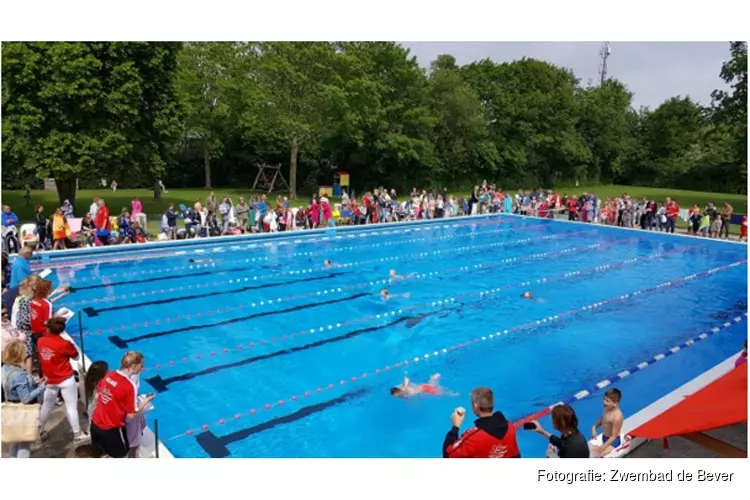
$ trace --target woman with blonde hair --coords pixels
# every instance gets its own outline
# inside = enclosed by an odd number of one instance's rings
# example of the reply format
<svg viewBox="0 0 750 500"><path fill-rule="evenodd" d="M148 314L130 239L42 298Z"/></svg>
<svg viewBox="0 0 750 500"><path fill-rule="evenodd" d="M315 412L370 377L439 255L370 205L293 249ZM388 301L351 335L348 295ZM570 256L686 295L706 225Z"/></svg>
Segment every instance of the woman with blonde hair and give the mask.
<svg viewBox="0 0 750 500"><path fill-rule="evenodd" d="M129 422L138 421L149 407L154 394L143 397L139 404L137 400L137 388L134 380L144 368L144 358L142 353L132 351L125 354L122 359L119 370L109 372L99 383L96 390L96 405L91 418L91 435L92 443L101 446L108 455L113 458L124 458L132 453L127 428ZM140 424L129 424L137 429Z"/></svg>
<svg viewBox="0 0 750 500"><path fill-rule="evenodd" d="M24 342L15 339L6 345L2 352L2 387L7 401L11 403L34 404L39 402L41 394L45 389L45 380L35 381L25 369L24 365L27 355ZM10 455L14 458L30 458L31 442L19 442L10 444Z"/></svg>
<svg viewBox="0 0 750 500"><path fill-rule="evenodd" d="M19 285L19 294L13 305L11 313L11 326L23 334L25 338L26 352L27 358L25 362L26 369L31 374L34 370L35 360L37 360L36 352L36 344L31 335L31 304L33 300L36 288L41 279L38 275L30 275Z"/></svg>

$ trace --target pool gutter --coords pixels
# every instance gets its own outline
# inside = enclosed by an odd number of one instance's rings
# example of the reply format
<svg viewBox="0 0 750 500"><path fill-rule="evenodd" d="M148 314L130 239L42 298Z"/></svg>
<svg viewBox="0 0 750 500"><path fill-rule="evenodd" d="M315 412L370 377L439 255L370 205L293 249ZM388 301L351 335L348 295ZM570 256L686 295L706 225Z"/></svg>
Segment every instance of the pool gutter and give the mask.
<svg viewBox="0 0 750 500"><path fill-rule="evenodd" d="M105 246L99 247L44 251L34 256L32 260L32 265L56 265L55 259L61 264L65 264L68 260L93 256L135 253L139 255L145 255L155 250L172 250L177 251L196 246L231 244L253 241L263 242L282 239L289 239L317 241L316 236L332 239L341 239L338 233L377 232L390 231L396 228L407 228L413 226L421 226L459 223L466 220L483 220L500 218L503 214L497 213L469 216L460 216L437 219L357 225L334 226L321 229L300 230L271 233L253 233L241 235L225 235L208 238L197 238L181 240L171 240L153 241L143 244ZM11 262L18 255L11 255Z"/></svg>

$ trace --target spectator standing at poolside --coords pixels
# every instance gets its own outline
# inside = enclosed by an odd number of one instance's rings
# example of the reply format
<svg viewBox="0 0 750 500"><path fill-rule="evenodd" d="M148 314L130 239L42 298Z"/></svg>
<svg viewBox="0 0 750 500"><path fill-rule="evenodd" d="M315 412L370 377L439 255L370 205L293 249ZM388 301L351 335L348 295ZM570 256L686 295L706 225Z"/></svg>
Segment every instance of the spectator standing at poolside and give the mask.
<svg viewBox="0 0 750 500"><path fill-rule="evenodd" d="M171 202L165 212L164 217L166 219L167 233L168 239L173 240L176 238L177 224L177 215L174 209L174 206Z"/></svg>
<svg viewBox="0 0 750 500"><path fill-rule="evenodd" d="M238 203L235 208L235 215L237 219L239 226L244 233L248 229L249 215L249 206L245 202L244 197L240 197Z"/></svg>
<svg viewBox="0 0 750 500"><path fill-rule="evenodd" d="M94 197L89 209L89 213L92 219L96 220L96 218L99 208L99 197Z"/></svg>
<svg viewBox="0 0 750 500"><path fill-rule="evenodd" d="M19 220L15 213L11 209L9 205L3 205L2 210L2 227L9 227L14 226L18 224Z"/></svg>
<svg viewBox="0 0 750 500"><path fill-rule="evenodd" d="M218 206L214 191L211 191L206 199L206 203L205 207L209 215L210 214L215 214L217 210Z"/></svg>
<svg viewBox="0 0 750 500"><path fill-rule="evenodd" d="M109 209L107 207L104 199L98 199L98 208L95 219L96 235L99 240L105 245L109 243L110 238L111 226Z"/></svg>
<svg viewBox="0 0 750 500"><path fill-rule="evenodd" d="M574 410L568 404L561 404L556 406L552 409L551 416L553 427L561 434L559 437L551 434L542 428L538 421L533 422L535 428L532 430L546 437L550 444L554 449L559 458L590 458L590 452L587 441L583 434L578 430L578 420Z"/></svg>
<svg viewBox="0 0 750 500"><path fill-rule="evenodd" d="M680 208L676 201L669 198L667 198L666 208L667 226L667 232L674 233L676 225L676 221L679 215Z"/></svg>
<svg viewBox="0 0 750 500"><path fill-rule="evenodd" d="M11 267L11 276L10 287L19 286L21 282L31 275L30 260L32 256L32 250L30 247L24 246L19 252L18 256L13 263Z"/></svg>
<svg viewBox="0 0 750 500"><path fill-rule="evenodd" d="M14 340L4 347L2 353L2 390L9 403L35 404L39 402L42 394L45 390L45 382L43 378L38 382L23 368L24 361L27 356L26 349L23 342L19 340ZM9 454L13 458L30 458L31 442L17 442L10 444Z"/></svg>
<svg viewBox="0 0 750 500"><path fill-rule="evenodd" d="M131 203L131 222L137 222L139 214L143 213L142 204L138 197L134 197Z"/></svg>
<svg viewBox="0 0 750 500"><path fill-rule="evenodd" d="M55 317L47 321L47 330L37 343L42 372L47 380L40 417L40 428L43 430L55 405L59 394L61 393L66 409L67 418L74 435L74 441L79 442L87 439L88 435L81 431L78 410L78 387L73 369L69 361L79 359L79 354L75 345L61 336L66 326L66 320L61 317Z"/></svg>
<svg viewBox="0 0 750 500"><path fill-rule="evenodd" d="M31 275L21 283L18 294L11 308L11 325L24 335L26 344L27 358L25 361L25 367L30 374L34 371L34 365L39 363L36 354L36 343L32 341L31 328L31 305L37 285L41 279L38 275Z"/></svg>
<svg viewBox="0 0 750 500"><path fill-rule="evenodd" d="M494 399L492 391L485 387L478 387L471 392L472 411L479 418L474 422L475 426L464 433L459 437L459 429L465 417L465 411L460 408L455 410L451 416L452 428L446 435L443 445L443 458L520 458L520 453L516 439L515 429L500 411L493 413Z"/></svg>
<svg viewBox="0 0 750 500"><path fill-rule="evenodd" d="M37 205L35 212L35 219L36 231L38 236L38 240L39 248L44 249L45 247L45 242L47 238L47 226L48 220L44 213L44 207L41 205Z"/></svg>
<svg viewBox="0 0 750 500"><path fill-rule="evenodd" d="M119 370L109 372L99 383L96 389L97 393L96 405L91 420L91 434L92 444L100 445L111 458L125 458L131 449L126 430L127 422L138 419L148 407L154 395L145 396L140 404L136 405L137 392L132 377L137 375L143 370L144 358L141 353L131 351L125 354L122 359Z"/></svg>
<svg viewBox="0 0 750 500"><path fill-rule="evenodd" d="M729 227L733 213L733 207L726 201L722 214L722 225L721 225L719 237L722 235L727 239L729 239Z"/></svg>

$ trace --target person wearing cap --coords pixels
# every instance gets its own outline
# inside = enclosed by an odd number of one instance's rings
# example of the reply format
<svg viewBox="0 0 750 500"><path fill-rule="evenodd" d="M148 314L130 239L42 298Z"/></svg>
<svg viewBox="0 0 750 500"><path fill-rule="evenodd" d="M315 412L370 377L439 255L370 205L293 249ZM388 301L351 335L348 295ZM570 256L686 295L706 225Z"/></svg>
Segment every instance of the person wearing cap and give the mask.
<svg viewBox="0 0 750 500"><path fill-rule="evenodd" d="M459 438L459 431L466 415L465 411L461 408L456 409L451 416L452 426L445 438L443 445L443 458L520 458L521 456L517 442L515 429L500 411L493 412L494 406L494 398L491 389L484 387L478 387L471 392L472 410L477 417L472 428L466 431Z"/></svg>

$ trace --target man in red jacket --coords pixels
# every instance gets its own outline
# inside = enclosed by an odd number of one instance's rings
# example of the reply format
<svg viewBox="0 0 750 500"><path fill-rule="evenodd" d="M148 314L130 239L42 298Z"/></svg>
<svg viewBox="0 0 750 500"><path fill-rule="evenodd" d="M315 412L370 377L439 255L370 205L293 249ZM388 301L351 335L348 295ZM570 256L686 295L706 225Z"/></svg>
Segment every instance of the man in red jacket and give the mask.
<svg viewBox="0 0 750 500"><path fill-rule="evenodd" d="M674 233L676 225L676 221L679 215L680 208L676 201L667 197L666 202L667 231L668 233Z"/></svg>
<svg viewBox="0 0 750 500"><path fill-rule="evenodd" d="M474 423L474 427L465 432L459 437L459 429L466 415L462 409L458 409L452 414L451 419L453 426L446 436L443 446L443 458L521 458L516 438L515 428L507 421L502 412L498 411L493 413L494 399L492 391L485 387L478 387L471 392L472 410L478 418Z"/></svg>

